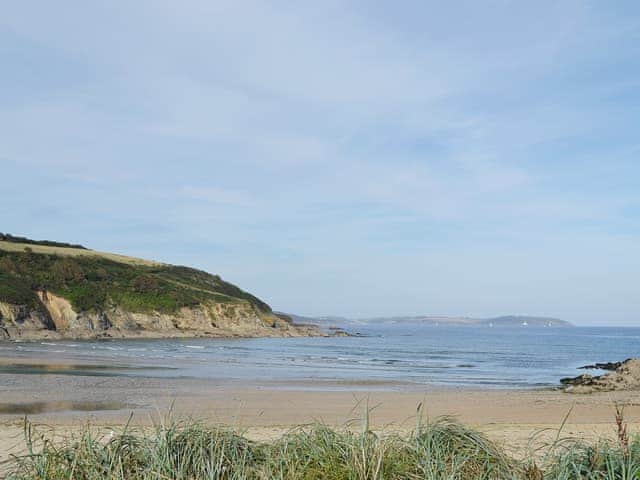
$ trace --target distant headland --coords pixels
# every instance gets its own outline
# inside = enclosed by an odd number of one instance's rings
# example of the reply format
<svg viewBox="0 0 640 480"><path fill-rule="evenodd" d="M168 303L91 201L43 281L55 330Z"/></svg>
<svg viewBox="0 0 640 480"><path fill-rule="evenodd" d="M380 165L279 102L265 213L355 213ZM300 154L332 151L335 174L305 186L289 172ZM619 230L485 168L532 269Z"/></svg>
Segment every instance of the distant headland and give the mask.
<svg viewBox="0 0 640 480"><path fill-rule="evenodd" d="M412 325L448 326L470 327L475 326L498 327L574 327L572 323L556 318L540 316L522 315L508 315L489 318L479 318L459 316L433 315L399 316L363 318L350 318L334 316L306 317L288 314L295 320L306 323L312 323L325 326L334 326L344 328L351 328L366 325L391 325L395 324Z"/></svg>
<svg viewBox="0 0 640 480"><path fill-rule="evenodd" d="M39 241L0 233L0 339L18 340L69 338L240 337L321 335L321 331L311 325L295 325L289 317L275 314L266 302L215 275L192 268L91 250L81 245L52 241Z"/></svg>

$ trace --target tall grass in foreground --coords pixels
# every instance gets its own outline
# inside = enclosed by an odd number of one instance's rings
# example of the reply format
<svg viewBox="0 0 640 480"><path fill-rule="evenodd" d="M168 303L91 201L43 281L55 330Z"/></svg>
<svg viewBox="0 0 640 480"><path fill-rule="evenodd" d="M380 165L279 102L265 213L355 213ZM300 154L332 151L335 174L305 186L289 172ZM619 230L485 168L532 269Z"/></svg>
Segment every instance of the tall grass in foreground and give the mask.
<svg viewBox="0 0 640 480"><path fill-rule="evenodd" d="M444 479L450 480L501 479L543 480L547 479L640 480L640 438L629 439L621 413L618 425L618 441L611 443L603 441L593 446L576 442L555 442L547 447L546 454L516 461L481 434L447 417L423 424L419 422L414 431L408 438L396 435L380 436L370 431L366 421L360 433L336 430L320 425L294 430L277 441L266 443L253 442L228 429L211 427L195 422L175 422L157 425L153 431L135 431L127 427L118 435L97 436L89 427L76 437L70 437L59 443L36 437L31 425L25 420L26 455L11 460L6 466L8 480L122 480L164 479L185 480L217 479L226 480L321 480Z"/></svg>

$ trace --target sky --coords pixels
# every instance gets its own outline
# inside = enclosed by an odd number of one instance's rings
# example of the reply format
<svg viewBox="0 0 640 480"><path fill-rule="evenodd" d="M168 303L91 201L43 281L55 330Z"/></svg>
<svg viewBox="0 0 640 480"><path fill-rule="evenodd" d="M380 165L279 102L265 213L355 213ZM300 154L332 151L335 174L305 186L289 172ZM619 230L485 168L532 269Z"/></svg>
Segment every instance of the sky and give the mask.
<svg viewBox="0 0 640 480"><path fill-rule="evenodd" d="M403 2L350 1L292 2L212 1L37 1L3 2L0 20L0 231L31 237L81 243L92 248L198 267L217 274L264 299L275 309L303 315L375 316L433 314L484 316L507 314L549 315L582 324L640 325L640 2L559 1Z"/></svg>

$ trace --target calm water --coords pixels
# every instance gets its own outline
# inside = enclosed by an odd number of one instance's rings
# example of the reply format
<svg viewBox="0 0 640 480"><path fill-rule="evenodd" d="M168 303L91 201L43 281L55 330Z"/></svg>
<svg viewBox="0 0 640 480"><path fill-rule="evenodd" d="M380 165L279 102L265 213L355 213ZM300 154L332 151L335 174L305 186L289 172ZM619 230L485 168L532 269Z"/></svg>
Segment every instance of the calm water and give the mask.
<svg viewBox="0 0 640 480"><path fill-rule="evenodd" d="M418 384L471 386L513 388L556 385L561 377L579 374L578 366L599 361L612 361L640 355L640 328L571 328L405 327L363 327L359 329L367 337L270 339L228 339L117 341L67 341L12 344L0 342L0 356L22 357L42 357L44 363L52 358L64 358L77 364L60 371L53 369L51 373L113 375L182 376L234 381L280 382L284 385L311 380L325 380L337 383L354 381L366 383L407 382ZM40 367L11 366L0 369L12 373L43 373ZM97 362L110 368L93 369L82 365L88 361Z"/></svg>

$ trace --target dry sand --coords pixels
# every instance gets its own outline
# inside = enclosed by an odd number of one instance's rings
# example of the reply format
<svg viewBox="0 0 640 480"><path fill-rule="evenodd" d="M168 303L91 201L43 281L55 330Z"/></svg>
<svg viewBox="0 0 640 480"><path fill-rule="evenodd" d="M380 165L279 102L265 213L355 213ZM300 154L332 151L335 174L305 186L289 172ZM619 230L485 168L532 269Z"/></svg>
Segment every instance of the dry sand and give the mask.
<svg viewBox="0 0 640 480"><path fill-rule="evenodd" d="M553 439L565 416L570 414L562 435L588 439L615 434L613 403L618 402L626 405L625 413L632 432L640 426L640 393L627 391L584 395L567 394L557 390L490 390L429 388L398 384L290 383L244 385L196 379L134 377L130 376L93 376L53 374L6 374L0 374L0 461L23 448L22 425L25 412L36 425L45 425L57 434L77 431L88 423L100 428L120 429L133 413L132 424L145 427L172 409L177 419L189 416L211 423L228 425L244 429L247 436L257 440L271 440L297 425L321 422L334 426L357 428L366 408L370 409L371 423L376 430L409 432L415 425L417 406L423 404L426 418L452 414L465 423L478 428L507 447L523 451L535 433L546 430L536 438L543 441Z"/></svg>

